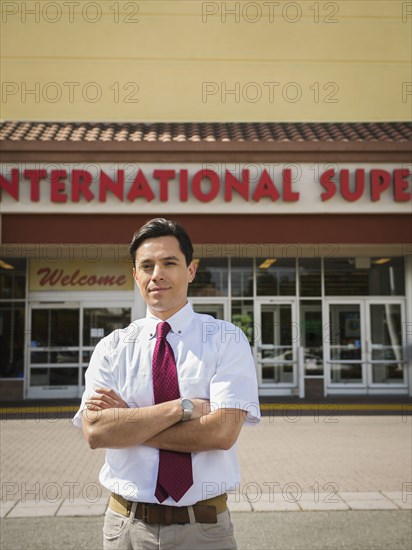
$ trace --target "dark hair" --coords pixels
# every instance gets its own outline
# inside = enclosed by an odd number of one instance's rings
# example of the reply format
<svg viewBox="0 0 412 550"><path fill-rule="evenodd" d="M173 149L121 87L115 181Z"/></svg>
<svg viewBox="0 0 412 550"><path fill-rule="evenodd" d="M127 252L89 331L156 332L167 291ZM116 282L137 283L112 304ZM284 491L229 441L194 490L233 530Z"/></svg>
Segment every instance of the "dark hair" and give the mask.
<svg viewBox="0 0 412 550"><path fill-rule="evenodd" d="M155 218L145 223L133 236L129 249L134 267L136 258L136 253L138 249L145 240L165 236L174 236L178 241L180 250L184 255L186 260L186 264L189 265L193 259L193 246L190 237L184 228L177 221L171 220L167 220L163 218Z"/></svg>

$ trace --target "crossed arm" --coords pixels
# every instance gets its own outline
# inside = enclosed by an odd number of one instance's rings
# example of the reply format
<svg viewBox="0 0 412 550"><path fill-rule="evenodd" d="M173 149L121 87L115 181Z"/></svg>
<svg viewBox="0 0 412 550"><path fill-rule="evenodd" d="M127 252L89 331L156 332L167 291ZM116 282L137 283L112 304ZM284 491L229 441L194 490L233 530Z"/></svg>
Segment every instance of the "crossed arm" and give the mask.
<svg viewBox="0 0 412 550"><path fill-rule="evenodd" d="M191 420L186 422L180 422L182 415L181 403L179 399L151 406L139 408L130 408L114 391L99 387L96 392L86 403L87 407L83 412L83 434L92 449L99 448L124 448L137 445L144 445L161 449L184 452L192 452L221 449L226 450L232 447L237 439L247 412L237 409L218 409L212 412L208 401L199 399L193 399L194 407Z"/></svg>

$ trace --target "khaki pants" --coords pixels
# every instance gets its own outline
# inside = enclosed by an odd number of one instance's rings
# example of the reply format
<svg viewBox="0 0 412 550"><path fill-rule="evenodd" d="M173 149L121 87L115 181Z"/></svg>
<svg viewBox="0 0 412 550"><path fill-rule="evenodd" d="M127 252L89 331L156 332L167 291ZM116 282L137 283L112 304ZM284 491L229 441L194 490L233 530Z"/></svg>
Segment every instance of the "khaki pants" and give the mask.
<svg viewBox="0 0 412 550"><path fill-rule="evenodd" d="M237 550L229 510L217 515L218 520L217 524L201 524L194 521L193 511L191 515L192 519L191 523L181 525L177 524L168 526L155 524L151 525L133 518L129 518L108 509L106 513L103 530L104 540L103 550Z"/></svg>

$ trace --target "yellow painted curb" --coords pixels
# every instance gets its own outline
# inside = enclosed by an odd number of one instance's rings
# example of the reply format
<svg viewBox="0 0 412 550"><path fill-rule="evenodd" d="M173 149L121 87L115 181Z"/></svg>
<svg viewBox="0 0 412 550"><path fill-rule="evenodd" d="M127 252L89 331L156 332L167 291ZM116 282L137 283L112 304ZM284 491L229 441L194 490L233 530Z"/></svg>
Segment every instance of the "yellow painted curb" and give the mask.
<svg viewBox="0 0 412 550"><path fill-rule="evenodd" d="M396 404L351 404L329 403L272 403L262 403L259 408L263 411L296 410L311 410L331 412L360 410L367 411L395 411L412 412L412 403ZM39 413L43 414L69 412L74 413L78 411L78 406L46 406L29 407L4 407L0 408L0 414L9 415L23 413L32 414Z"/></svg>
<svg viewBox="0 0 412 550"><path fill-rule="evenodd" d="M289 409L304 410L321 410L328 411L335 410L333 411L356 410L368 410L373 411L377 410L390 411L405 411L410 410L412 413L412 404L407 403L403 404L350 404L328 403L310 404L288 403L278 404L261 404L260 406L261 410L285 410Z"/></svg>
<svg viewBox="0 0 412 550"><path fill-rule="evenodd" d="M31 406L26 407L22 406L23 407L6 407L0 408L0 414L7 414L30 413L38 413L61 412L77 412L79 406L39 406L35 407Z"/></svg>

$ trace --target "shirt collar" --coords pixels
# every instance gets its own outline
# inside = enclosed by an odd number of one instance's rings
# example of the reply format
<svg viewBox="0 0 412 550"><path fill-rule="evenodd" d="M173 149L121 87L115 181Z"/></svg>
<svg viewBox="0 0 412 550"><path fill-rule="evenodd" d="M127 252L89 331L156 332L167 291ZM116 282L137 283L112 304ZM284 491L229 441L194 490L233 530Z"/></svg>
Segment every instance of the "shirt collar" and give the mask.
<svg viewBox="0 0 412 550"><path fill-rule="evenodd" d="M184 307L183 307L177 312L172 316L166 320L170 324L172 333L181 335L191 324L194 316L194 312L191 304L188 301ZM151 337L155 336L156 327L159 322L163 321L157 317L147 309L146 315L146 319L148 323L148 327Z"/></svg>

